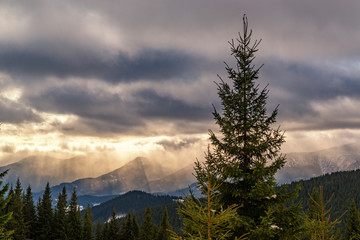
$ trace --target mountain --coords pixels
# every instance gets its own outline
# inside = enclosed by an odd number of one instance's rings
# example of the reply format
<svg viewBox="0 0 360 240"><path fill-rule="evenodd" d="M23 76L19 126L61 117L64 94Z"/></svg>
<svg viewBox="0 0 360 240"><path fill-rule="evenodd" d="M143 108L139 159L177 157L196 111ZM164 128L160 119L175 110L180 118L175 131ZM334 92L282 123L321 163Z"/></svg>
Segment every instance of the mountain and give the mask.
<svg viewBox="0 0 360 240"><path fill-rule="evenodd" d="M18 177L25 189L30 184L34 192L43 190L48 181L52 186L63 182L67 182L86 177L95 177L112 170L115 162L111 160L95 159L87 157L75 157L67 159L61 159L44 156L32 156L23 159L20 161L0 167L0 172L9 169L9 173L5 176L4 181L14 185Z"/></svg>
<svg viewBox="0 0 360 240"><path fill-rule="evenodd" d="M168 175L169 170L163 167L159 162L142 157L138 157L119 168L95 178L85 178L76 180L72 182L62 183L51 188L52 194L53 196L57 196L61 192L64 185L69 193L75 188L78 195L93 195L97 196L106 195L118 195L133 190L139 190L147 192L163 192L174 191L178 189L184 188L191 184L195 181L195 177L192 175L193 171L193 166L189 165Z"/></svg>
<svg viewBox="0 0 360 240"><path fill-rule="evenodd" d="M157 176L162 177L166 172L159 163L150 160L146 158L138 157L119 168L115 170L95 178L87 178L79 179L75 181L58 185L51 188L52 193L57 196L64 186L70 191L75 188L78 195L112 195L121 194L133 190L140 190L150 192L151 190L149 183L151 180L155 180Z"/></svg>
<svg viewBox="0 0 360 240"><path fill-rule="evenodd" d="M360 149L358 144L349 144L338 147L331 148L319 151L306 153L292 153L286 154L287 158L287 161L284 167L278 171L275 177L279 183L286 183L303 179L307 179L318 176L334 172L355 170L360 168Z"/></svg>
<svg viewBox="0 0 360 240"><path fill-rule="evenodd" d="M163 178L158 180L152 181L149 184L151 192L163 192L176 191L174 190L185 188L196 181L196 179L193 174L194 170L194 166L195 165L191 164Z"/></svg>
<svg viewBox="0 0 360 240"><path fill-rule="evenodd" d="M111 216L113 210L114 208L118 216L122 216L126 215L129 211L133 211L142 210L150 206L150 207L164 205L172 203L177 199L169 196L158 196L147 193L140 191L130 191L126 193L92 208L91 209L94 221L95 220L99 219L104 222L108 220Z"/></svg>

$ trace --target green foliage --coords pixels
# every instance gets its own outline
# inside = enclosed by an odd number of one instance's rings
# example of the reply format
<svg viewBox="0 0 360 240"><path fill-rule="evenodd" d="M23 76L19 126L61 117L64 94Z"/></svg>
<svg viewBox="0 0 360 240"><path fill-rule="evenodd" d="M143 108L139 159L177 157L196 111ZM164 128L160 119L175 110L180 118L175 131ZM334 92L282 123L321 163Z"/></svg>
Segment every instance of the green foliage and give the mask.
<svg viewBox="0 0 360 240"><path fill-rule="evenodd" d="M111 218L108 225L108 228L105 227L104 231L107 230L108 230L108 238L104 238L106 239L111 240L118 240L120 237L120 229L119 222L116 217L116 213L115 208L112 212Z"/></svg>
<svg viewBox="0 0 360 240"><path fill-rule="evenodd" d="M309 236L311 240L315 240L319 239L326 240L331 240L335 239L335 226L340 222L340 218L333 221L330 220L328 205L332 198L325 202L324 200L323 189L320 185L319 189L315 188L310 196L309 203L309 211L307 215L305 215L305 227L307 231L307 235Z"/></svg>
<svg viewBox="0 0 360 240"><path fill-rule="evenodd" d="M25 196L24 194L23 197L23 214L25 226L26 239L35 239L36 219L36 213L32 192L30 184L26 190Z"/></svg>
<svg viewBox="0 0 360 240"><path fill-rule="evenodd" d="M3 186L2 187L0 191L0 240L6 240L11 239L11 235L12 235L14 231L6 229L6 224L11 220L12 216L12 212L6 212L5 209L10 200L9 196L8 198L4 197L9 189L9 185L7 184ZM3 183L3 180L2 182L3 177L7 174L8 170L4 171L5 172L0 173L0 187Z"/></svg>
<svg viewBox="0 0 360 240"><path fill-rule="evenodd" d="M354 199L353 199L350 206L348 211L348 215L346 223L346 239L349 240L360 240L360 214L356 207L356 204Z"/></svg>
<svg viewBox="0 0 360 240"><path fill-rule="evenodd" d="M67 196L66 189L67 188L63 187L62 192L58 194L58 199L55 210L54 215L54 239L62 240L63 239L67 239L67 230L68 228L66 210L67 212Z"/></svg>
<svg viewBox="0 0 360 240"><path fill-rule="evenodd" d="M153 223L152 217L151 214L151 210L149 206L148 206L145 211L144 218L144 222L141 228L140 233L140 240L152 240L156 238L156 227Z"/></svg>
<svg viewBox="0 0 360 240"><path fill-rule="evenodd" d="M103 226L101 221L99 220L101 219L98 219L96 224L95 231L95 239L98 240L103 240Z"/></svg>
<svg viewBox="0 0 360 240"><path fill-rule="evenodd" d="M69 240L78 240L82 238L82 229L81 214L80 209L77 202L77 196L76 191L74 188L69 205L69 209L67 217L68 227L68 231L67 236Z"/></svg>
<svg viewBox="0 0 360 240"><path fill-rule="evenodd" d="M85 210L84 217L83 229L83 233L82 236L84 240L92 240L94 239L93 232L93 222L92 215L90 209L90 205L88 204Z"/></svg>
<svg viewBox="0 0 360 240"><path fill-rule="evenodd" d="M49 183L47 183L44 193L42 198L40 198L38 203L37 210L36 233L36 239L43 240L53 239L53 217L51 193Z"/></svg>
<svg viewBox="0 0 360 240"><path fill-rule="evenodd" d="M16 187L15 190L11 190L9 194L11 197L10 201L8 203L7 207L7 211L13 213L12 218L7 224L7 229L10 230L14 230L12 237L13 240L22 240L26 238L25 234L26 228L24 220L23 210L22 191L21 184L19 178L18 178L16 183Z"/></svg>
<svg viewBox="0 0 360 240"><path fill-rule="evenodd" d="M278 109L274 109L271 114L267 115L266 103L268 92L266 87L261 90L256 82L258 78L260 68L256 68L254 64L255 54L260 41L251 41L252 31L248 29L247 17L243 17L243 33L239 34L239 38L230 42L231 54L235 59L235 67L226 64L226 68L231 85L220 77L220 81L217 85L222 107L220 112L214 107L213 115L220 132L219 136L210 130L210 137L212 149L208 151L206 158L217 186L219 205L225 208L231 208L237 205L237 223L234 230L235 236L240 237L247 233L250 239L259 239L259 235L264 239L277 239L288 234L286 230L279 227L275 229L271 228L278 222L277 217L287 213L291 216L297 211L285 208L285 202L289 201L292 196L282 191L277 191L274 175L285 163L285 157L279 151L284 140L283 131L272 127L276 120ZM207 182L204 178L206 171L198 162L195 168L198 181L201 189L206 189ZM296 215L287 219L289 221L296 221ZM279 214L280 209L284 212Z"/></svg>
<svg viewBox="0 0 360 240"><path fill-rule="evenodd" d="M170 240L170 234L172 230L172 228L169 222L168 212L167 208L165 208L162 219L159 230L157 239L160 240Z"/></svg>

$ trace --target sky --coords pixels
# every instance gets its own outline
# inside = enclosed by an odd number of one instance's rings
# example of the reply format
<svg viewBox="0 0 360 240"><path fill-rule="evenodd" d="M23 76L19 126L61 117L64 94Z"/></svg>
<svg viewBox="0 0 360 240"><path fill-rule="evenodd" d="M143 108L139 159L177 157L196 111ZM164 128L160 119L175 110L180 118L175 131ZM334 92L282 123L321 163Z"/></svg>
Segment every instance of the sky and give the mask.
<svg viewBox="0 0 360 240"><path fill-rule="evenodd" d="M113 157L125 162L140 155L181 164L203 158L208 142L208 129L217 130L212 115L212 104L220 108L215 82L219 81L217 74L226 79L224 61L230 65L234 64L228 41L235 39L242 30L242 17L246 14L254 39L261 39L255 62L258 66L262 65L259 81L260 87L268 84L269 94L267 109L271 111L279 104L277 123L285 132L286 140L282 152L312 151L360 141L360 1L266 0L192 0L170 1L163 0L129 1L68 0L54 1L45 0L27 1L0 0L0 160L4 163L32 155L47 154L64 158L79 155L90 155L94 157Z"/></svg>

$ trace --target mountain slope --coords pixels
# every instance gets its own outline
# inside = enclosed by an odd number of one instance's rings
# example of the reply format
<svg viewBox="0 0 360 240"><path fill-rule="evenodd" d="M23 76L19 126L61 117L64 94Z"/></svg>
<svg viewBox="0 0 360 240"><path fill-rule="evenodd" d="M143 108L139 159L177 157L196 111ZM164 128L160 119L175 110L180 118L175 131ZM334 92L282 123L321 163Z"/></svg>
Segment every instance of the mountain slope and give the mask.
<svg viewBox="0 0 360 240"><path fill-rule="evenodd" d="M43 190L48 181L51 185L60 184L58 183L73 181L80 178L99 176L99 175L112 170L113 163L108 160L103 160L91 159L87 157L77 157L66 159L62 159L40 156L32 156L15 163L0 167L0 172L9 169L9 173L5 176L4 181L14 185L17 179L19 177L23 187L31 186L33 191L35 192Z"/></svg>
<svg viewBox="0 0 360 240"><path fill-rule="evenodd" d="M91 208L92 215L94 220L100 219L102 221L106 221L110 218L113 208L118 215L126 215L130 211L135 211L144 209L148 206L157 206L169 204L174 202L174 198L167 196L157 196L147 193L140 191L131 191L124 194L113 199Z"/></svg>
<svg viewBox="0 0 360 240"><path fill-rule="evenodd" d="M329 173L341 171L346 171L355 170L360 168L360 147L356 144L350 144L341 146L314 152L306 153L291 153L287 154L287 161L284 167L276 173L276 178L279 183L284 183L293 181L297 181L303 179L307 179Z"/></svg>
<svg viewBox="0 0 360 240"><path fill-rule="evenodd" d="M155 163L150 161L149 159L138 157L121 167L113 171L95 178L86 178L77 180L70 183L62 183L58 185L51 188L53 194L57 195L62 189L65 186L68 191L72 191L72 189L76 189L78 195L114 195L123 193L128 191L135 190L140 190L150 192L149 179L153 179L155 177L154 175L155 169L158 169L160 173L163 172L161 165Z"/></svg>

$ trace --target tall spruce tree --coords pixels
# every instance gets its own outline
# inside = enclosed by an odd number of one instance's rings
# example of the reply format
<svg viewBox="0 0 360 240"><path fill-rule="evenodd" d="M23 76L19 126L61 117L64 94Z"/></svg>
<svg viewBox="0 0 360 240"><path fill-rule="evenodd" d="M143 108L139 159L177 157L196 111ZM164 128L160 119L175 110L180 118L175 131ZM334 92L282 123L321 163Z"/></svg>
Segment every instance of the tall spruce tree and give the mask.
<svg viewBox="0 0 360 240"><path fill-rule="evenodd" d="M31 186L29 185L27 189L26 188L26 192L23 196L23 211L25 227L26 239L35 239L36 219L36 212L33 197Z"/></svg>
<svg viewBox="0 0 360 240"><path fill-rule="evenodd" d="M108 225L108 238L104 238L106 239L111 240L118 240L120 237L120 229L119 222L116 216L116 212L114 208L112 212L111 218ZM106 228L105 226L104 230L104 232Z"/></svg>
<svg viewBox="0 0 360 240"><path fill-rule="evenodd" d="M98 240L103 240L103 225L101 221L99 220L101 219L98 219L95 227L95 239Z"/></svg>
<svg viewBox="0 0 360 240"><path fill-rule="evenodd" d="M13 216L11 220L7 223L7 228L10 230L14 230L12 237L13 240L22 240L26 238L25 234L26 228L25 222L24 221L23 208L22 193L22 189L21 184L19 178L17 180L15 189L10 192L11 198L8 204L8 211L13 213Z"/></svg>
<svg viewBox="0 0 360 240"><path fill-rule="evenodd" d="M220 81L217 85L222 107L220 112L214 107L213 115L220 130L219 134L209 130L212 148L207 156L211 168L215 172L216 180L218 187L220 204L226 208L235 204L239 205L238 215L242 223L236 226L236 237L248 233L250 239L257 239L252 233L258 230L263 218L271 219L269 209L286 200L283 191L277 191L274 175L285 163L285 156L280 153L281 146L284 141L283 131L278 127L273 129L278 111L277 107L268 115L266 105L268 94L267 86L261 90L257 81L260 68L255 67L254 60L260 41L251 41L252 31L248 29L248 22L245 15L243 21L243 30L238 39L230 41L231 54L235 59L235 67L225 64L230 84L219 76ZM202 168L199 164L195 169L197 173L202 172ZM199 182L206 188L206 182ZM271 222L268 227L272 226Z"/></svg>
<svg viewBox="0 0 360 240"><path fill-rule="evenodd" d="M74 188L69 205L69 208L67 216L67 220L68 228L67 235L69 240L77 240L81 239L82 235L82 225L80 207L78 206L76 190Z"/></svg>
<svg viewBox="0 0 360 240"><path fill-rule="evenodd" d="M90 208L90 204L88 204L85 210L84 216L83 227L83 231L82 238L85 240L94 240L93 227L93 220Z"/></svg>
<svg viewBox="0 0 360 240"><path fill-rule="evenodd" d="M170 234L172 230L172 228L169 222L168 212L167 208L165 208L159 230L157 239L160 240L170 240Z"/></svg>
<svg viewBox="0 0 360 240"><path fill-rule="evenodd" d="M7 223L12 217L12 212L7 212L6 209L5 209L10 199L9 197L5 197L9 189L9 185L7 184L0 189L0 240L4 240L11 239L11 235L12 235L14 231L13 230L9 230L5 227ZM0 174L0 187L3 183L2 180L7 173L9 171L7 170L1 173Z"/></svg>
<svg viewBox="0 0 360 240"><path fill-rule="evenodd" d="M37 214L36 229L34 230L36 233L36 239L43 240L53 239L53 217L52 204L51 193L49 183L47 183L42 198L40 199L39 200L37 208Z"/></svg>
<svg viewBox="0 0 360 240"><path fill-rule="evenodd" d="M151 208L148 206L145 211L144 216L144 221L142 226L140 230L140 235L139 239L142 240L151 240L156 238L156 227L153 223L152 217Z"/></svg>
<svg viewBox="0 0 360 240"><path fill-rule="evenodd" d="M67 228L68 230L67 221L67 213L66 215L67 207L67 195L65 186L64 186L61 193L59 193L58 198L58 200L55 208L54 217L54 239L62 240L67 239Z"/></svg>

